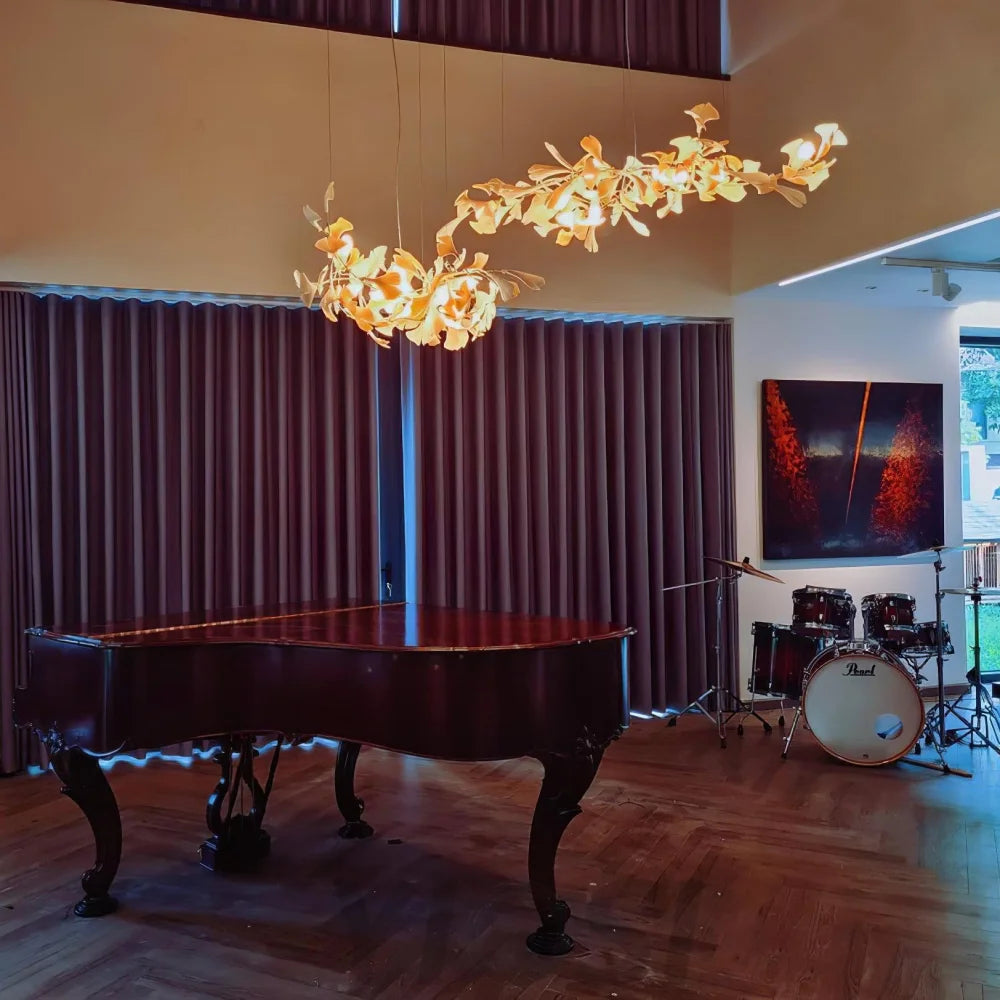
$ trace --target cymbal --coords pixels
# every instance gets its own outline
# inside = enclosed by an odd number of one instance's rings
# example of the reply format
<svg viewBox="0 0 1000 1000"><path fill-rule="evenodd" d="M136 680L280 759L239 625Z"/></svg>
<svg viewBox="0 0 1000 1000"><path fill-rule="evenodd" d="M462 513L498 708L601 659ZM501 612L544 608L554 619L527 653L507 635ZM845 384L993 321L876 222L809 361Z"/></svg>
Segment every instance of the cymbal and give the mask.
<svg viewBox="0 0 1000 1000"><path fill-rule="evenodd" d="M915 556L933 554L939 554L943 552L950 551L969 550L977 548L981 543L973 542L963 543L963 544L947 546L933 546L929 548L910 553L905 553L897 557L903 559Z"/></svg>
<svg viewBox="0 0 1000 1000"><path fill-rule="evenodd" d="M971 596L977 594L984 596L996 596L1000 593L1000 589L994 588L969 587L967 588L941 588L941 594L949 594Z"/></svg>
<svg viewBox="0 0 1000 1000"><path fill-rule="evenodd" d="M781 579L755 567L749 561L749 557L745 557L742 562L738 562L717 557L705 556L705 560L711 562L731 567L752 576L772 582L779 583L784 583Z"/></svg>

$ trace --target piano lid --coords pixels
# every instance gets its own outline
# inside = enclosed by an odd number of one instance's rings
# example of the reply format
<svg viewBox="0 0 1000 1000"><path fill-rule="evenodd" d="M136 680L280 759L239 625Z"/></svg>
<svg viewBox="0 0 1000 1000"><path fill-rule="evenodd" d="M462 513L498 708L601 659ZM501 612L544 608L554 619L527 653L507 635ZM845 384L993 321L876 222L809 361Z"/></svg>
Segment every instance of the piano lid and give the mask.
<svg viewBox="0 0 1000 1000"><path fill-rule="evenodd" d="M635 633L631 627L608 623L398 603L376 605L312 602L305 604L239 609L209 616L197 614L149 617L128 622L78 628L28 628L29 634L100 646L147 646L228 643L288 644L386 651L427 650L472 650L537 648L624 637Z"/></svg>

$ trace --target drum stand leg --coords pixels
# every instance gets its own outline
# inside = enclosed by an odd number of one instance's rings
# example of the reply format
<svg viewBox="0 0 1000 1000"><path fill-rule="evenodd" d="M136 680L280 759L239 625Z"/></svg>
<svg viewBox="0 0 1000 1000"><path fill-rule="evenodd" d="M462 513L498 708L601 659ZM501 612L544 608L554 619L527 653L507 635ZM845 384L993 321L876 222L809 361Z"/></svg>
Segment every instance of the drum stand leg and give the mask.
<svg viewBox="0 0 1000 1000"><path fill-rule="evenodd" d="M742 736L743 720L750 715L758 719L766 732L771 732L771 726L751 707L748 712L747 706L726 687L722 686L721 665L722 583L737 579L741 573L737 572L726 576L663 588L664 591L716 582L716 610L714 654L715 658L715 683L684 708L670 715L666 725L673 727L681 715L699 711L716 726L721 748L726 748L726 725L736 714L741 716L737 732ZM714 695L715 701L714 714L703 703L711 700Z"/></svg>
<svg viewBox="0 0 1000 1000"><path fill-rule="evenodd" d="M791 725L788 732L783 741L782 759L787 759L789 747L795 733L802 712L801 702L796 708L792 718Z"/></svg>

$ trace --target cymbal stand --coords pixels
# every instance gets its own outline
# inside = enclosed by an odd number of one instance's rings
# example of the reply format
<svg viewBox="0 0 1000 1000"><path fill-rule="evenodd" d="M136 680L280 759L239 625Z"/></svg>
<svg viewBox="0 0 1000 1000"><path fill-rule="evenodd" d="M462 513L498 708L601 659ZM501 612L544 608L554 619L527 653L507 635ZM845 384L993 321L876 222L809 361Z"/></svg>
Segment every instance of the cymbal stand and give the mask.
<svg viewBox="0 0 1000 1000"><path fill-rule="evenodd" d="M721 667L721 641L723 584L732 582L739 578L742 572L738 570L730 574L662 588L663 592L716 583L716 611L714 652L715 656L715 683L684 708L670 715L666 725L673 727L681 715L698 711L716 726L721 748L726 748L726 724L734 715L752 716L760 721L766 733L771 731L770 724L733 694L730 689L722 684ZM715 715L704 705L715 696ZM724 708L724 701L728 701L729 708ZM742 718L739 729L742 735Z"/></svg>
<svg viewBox="0 0 1000 1000"><path fill-rule="evenodd" d="M943 635L941 573L944 568L941 558L942 549L936 549L936 558L934 563L935 577L935 597L937 633L936 640L937 686L938 692L937 703L927 714L925 722L925 740L929 746L932 742L939 751L946 746L945 727L946 704L944 696L944 660Z"/></svg>
<svg viewBox="0 0 1000 1000"><path fill-rule="evenodd" d="M999 754L1000 751L1000 727L1000 723L992 698L981 681L981 658L979 612L982 596L978 588L979 580L975 579L970 596L973 604L973 666L966 676L972 687L975 699L974 709L970 717L964 716L958 707L964 695L946 704L945 709L941 714L942 719L949 712L962 724L959 728L945 731L947 743L967 742L970 749L988 748Z"/></svg>

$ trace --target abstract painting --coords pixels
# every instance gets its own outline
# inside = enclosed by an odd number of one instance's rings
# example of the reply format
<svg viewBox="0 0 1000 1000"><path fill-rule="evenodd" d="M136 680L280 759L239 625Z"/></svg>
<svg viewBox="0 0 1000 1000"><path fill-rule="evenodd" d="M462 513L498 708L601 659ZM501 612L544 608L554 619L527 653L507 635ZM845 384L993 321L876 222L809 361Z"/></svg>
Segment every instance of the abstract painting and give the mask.
<svg viewBox="0 0 1000 1000"><path fill-rule="evenodd" d="M893 556L922 550L943 543L943 399L942 384L787 380L762 381L763 507L763 558L776 559Z"/></svg>

